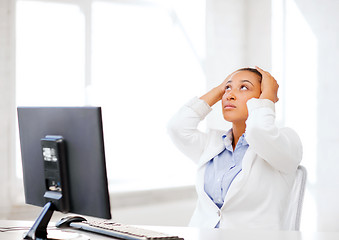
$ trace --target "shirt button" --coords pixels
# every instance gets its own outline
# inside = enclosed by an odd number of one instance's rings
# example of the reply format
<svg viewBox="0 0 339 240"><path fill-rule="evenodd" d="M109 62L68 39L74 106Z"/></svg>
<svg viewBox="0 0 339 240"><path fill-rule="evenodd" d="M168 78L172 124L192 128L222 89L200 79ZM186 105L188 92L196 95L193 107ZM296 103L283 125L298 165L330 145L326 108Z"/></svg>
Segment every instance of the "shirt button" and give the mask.
<svg viewBox="0 0 339 240"><path fill-rule="evenodd" d="M219 217L221 216L221 212L220 209L217 213Z"/></svg>

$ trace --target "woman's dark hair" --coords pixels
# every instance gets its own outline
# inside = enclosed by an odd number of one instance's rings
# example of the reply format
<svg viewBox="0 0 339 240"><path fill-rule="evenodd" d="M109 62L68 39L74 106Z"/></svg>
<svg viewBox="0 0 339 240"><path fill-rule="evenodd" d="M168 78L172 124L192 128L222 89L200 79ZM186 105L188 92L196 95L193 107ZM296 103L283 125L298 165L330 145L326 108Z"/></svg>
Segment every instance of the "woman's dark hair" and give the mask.
<svg viewBox="0 0 339 240"><path fill-rule="evenodd" d="M249 71L255 73L259 78L260 83L262 79L262 75L257 69L253 68L245 67L247 68L243 68L236 70L239 71Z"/></svg>

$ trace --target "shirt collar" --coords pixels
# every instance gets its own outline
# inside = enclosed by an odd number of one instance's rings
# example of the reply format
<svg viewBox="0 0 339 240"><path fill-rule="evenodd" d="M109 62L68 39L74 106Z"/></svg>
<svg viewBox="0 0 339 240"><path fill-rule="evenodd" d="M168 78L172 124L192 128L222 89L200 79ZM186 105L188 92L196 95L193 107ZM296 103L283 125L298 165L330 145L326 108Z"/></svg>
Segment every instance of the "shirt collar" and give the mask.
<svg viewBox="0 0 339 240"><path fill-rule="evenodd" d="M233 148L232 144L233 140L233 136L232 129L229 129L227 133L222 136L223 140L223 142L227 150L233 152ZM238 144L237 142L237 147L245 146L248 145L248 144L245 138L246 137L246 133L244 133L239 139Z"/></svg>

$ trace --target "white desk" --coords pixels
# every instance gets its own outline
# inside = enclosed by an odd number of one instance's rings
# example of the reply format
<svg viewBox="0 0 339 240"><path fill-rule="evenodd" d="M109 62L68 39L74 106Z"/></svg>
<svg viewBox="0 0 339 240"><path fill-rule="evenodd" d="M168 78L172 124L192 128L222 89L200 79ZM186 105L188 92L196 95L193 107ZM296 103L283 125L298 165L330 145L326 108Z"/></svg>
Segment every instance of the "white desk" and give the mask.
<svg viewBox="0 0 339 240"><path fill-rule="evenodd" d="M142 227L175 235L182 237L186 240L238 240L315 240L339 240L339 232L305 232L283 231L233 231L222 229L202 229L183 227L172 227L150 226L142 226ZM111 239L115 239L108 237L102 236L86 232L74 230L64 230L54 229L51 224L52 229L48 229L49 237L61 237L67 236L78 237L75 239L88 239L88 238L96 240ZM0 232L0 240L17 240L22 239L23 232L27 232L27 230L22 229L16 231ZM5 227L30 227L34 222L0 220L0 226L2 230ZM70 235L65 235L65 231L71 232Z"/></svg>

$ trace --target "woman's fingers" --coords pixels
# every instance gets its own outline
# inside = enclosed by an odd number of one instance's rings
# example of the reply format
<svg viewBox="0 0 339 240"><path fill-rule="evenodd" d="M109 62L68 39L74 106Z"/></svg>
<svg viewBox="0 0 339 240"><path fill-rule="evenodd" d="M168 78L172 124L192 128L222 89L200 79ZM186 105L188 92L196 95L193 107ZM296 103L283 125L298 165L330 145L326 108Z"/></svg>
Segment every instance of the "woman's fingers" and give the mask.
<svg viewBox="0 0 339 240"><path fill-rule="evenodd" d="M262 75L262 79L261 88L262 92L260 98L264 99L268 99L274 102L277 102L279 99L277 95L279 85L276 80L268 71L264 71L264 70L256 66L256 68Z"/></svg>

